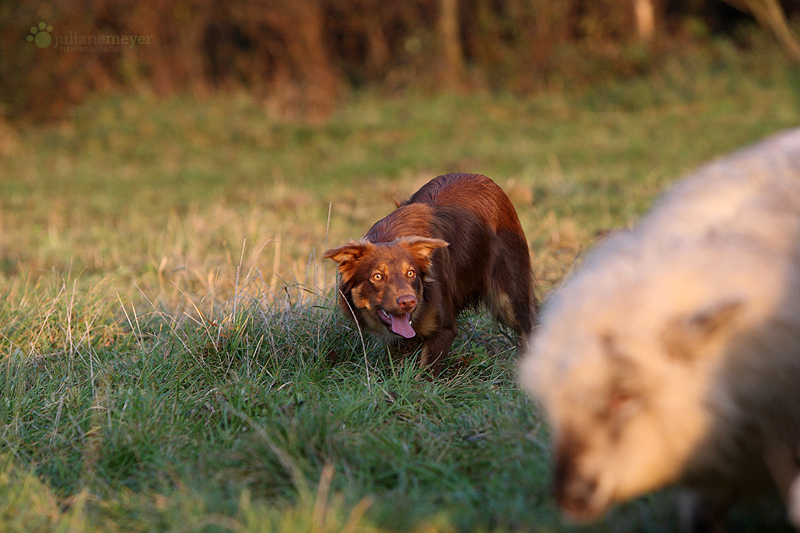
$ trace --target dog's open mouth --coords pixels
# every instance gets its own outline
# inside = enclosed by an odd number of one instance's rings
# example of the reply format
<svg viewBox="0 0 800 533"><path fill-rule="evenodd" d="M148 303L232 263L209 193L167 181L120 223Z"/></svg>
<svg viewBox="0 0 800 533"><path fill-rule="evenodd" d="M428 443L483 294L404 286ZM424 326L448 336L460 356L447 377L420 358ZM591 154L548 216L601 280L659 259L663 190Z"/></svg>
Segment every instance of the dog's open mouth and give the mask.
<svg viewBox="0 0 800 533"><path fill-rule="evenodd" d="M390 326L392 332L406 338L413 338L416 334L411 325L411 313L396 315L388 313L382 309L379 309L378 314L385 323Z"/></svg>

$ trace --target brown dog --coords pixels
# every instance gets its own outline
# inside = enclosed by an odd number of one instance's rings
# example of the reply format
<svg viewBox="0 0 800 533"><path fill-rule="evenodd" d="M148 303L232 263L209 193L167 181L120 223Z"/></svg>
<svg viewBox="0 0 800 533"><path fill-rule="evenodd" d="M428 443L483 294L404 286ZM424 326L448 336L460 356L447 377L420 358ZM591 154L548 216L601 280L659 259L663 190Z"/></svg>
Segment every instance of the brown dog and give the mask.
<svg viewBox="0 0 800 533"><path fill-rule="evenodd" d="M421 365L430 365L434 374L439 374L457 332L456 316L461 311L482 302L490 309L499 321L516 331L519 349L525 347L535 319L537 308L527 242L515 210L507 195L489 177L473 174L447 174L431 180L393 212L373 225L363 239L327 251L323 256L337 262L340 275L339 302L344 313L354 318L361 327L383 335L391 340L417 338L422 344Z"/></svg>

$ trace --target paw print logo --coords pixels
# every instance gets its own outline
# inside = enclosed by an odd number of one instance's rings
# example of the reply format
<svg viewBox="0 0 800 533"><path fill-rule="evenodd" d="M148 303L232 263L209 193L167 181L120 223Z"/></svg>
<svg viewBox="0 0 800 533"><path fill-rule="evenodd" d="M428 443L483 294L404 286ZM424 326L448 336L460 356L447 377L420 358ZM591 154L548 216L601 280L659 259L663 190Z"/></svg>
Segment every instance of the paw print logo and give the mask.
<svg viewBox="0 0 800 533"><path fill-rule="evenodd" d="M27 41L34 42L40 48L45 48L51 45L52 39L50 33L53 29L53 27L45 24L44 22L39 22L38 28L35 26L31 28L30 35L27 36Z"/></svg>

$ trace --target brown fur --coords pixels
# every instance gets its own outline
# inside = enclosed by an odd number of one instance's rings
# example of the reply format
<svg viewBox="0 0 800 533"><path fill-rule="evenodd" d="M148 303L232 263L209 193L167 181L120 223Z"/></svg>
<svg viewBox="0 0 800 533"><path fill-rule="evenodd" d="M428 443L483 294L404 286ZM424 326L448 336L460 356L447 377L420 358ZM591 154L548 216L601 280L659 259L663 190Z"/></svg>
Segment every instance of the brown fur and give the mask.
<svg viewBox="0 0 800 533"><path fill-rule="evenodd" d="M327 251L324 256L338 262L340 277L340 305L345 314L354 317L361 327L383 335L392 340L403 339L380 311L397 316L410 315L415 340L422 343L421 365L431 365L434 374L440 371L457 332L456 315L465 308L481 303L485 303L498 319L517 333L519 347L525 347L535 319L536 305L528 246L514 207L502 189L485 176L472 174L447 174L431 180L392 213L375 223L362 240Z"/></svg>

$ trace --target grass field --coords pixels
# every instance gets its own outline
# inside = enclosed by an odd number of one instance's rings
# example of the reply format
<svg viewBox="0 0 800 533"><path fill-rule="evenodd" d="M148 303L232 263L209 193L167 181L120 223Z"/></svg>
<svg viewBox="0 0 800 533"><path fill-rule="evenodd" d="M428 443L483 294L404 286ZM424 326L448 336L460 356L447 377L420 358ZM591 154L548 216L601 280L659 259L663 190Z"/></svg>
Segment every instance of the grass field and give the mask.
<svg viewBox="0 0 800 533"><path fill-rule="evenodd" d="M453 354L469 363L433 382L421 378L412 361L391 360L382 345L360 334L336 313L331 293L335 268L319 259L326 248L357 237L428 179L450 171L483 172L504 187L516 205L530 243L541 299L558 284L599 232L633 223L667 184L708 159L800 122L799 78L782 60L759 45L745 52L724 43L671 60L652 74L581 92L522 97L486 94L384 97L354 93L325 124L277 122L247 95L216 96L202 101L134 94L89 101L60 124L4 133L0 167L0 531L565 531L548 496L548 431L538 413L514 386L514 355L507 336L479 313L463 317ZM624 506L589 531L671 531L676 521L668 495L655 495Z"/></svg>

